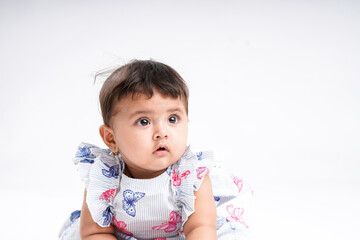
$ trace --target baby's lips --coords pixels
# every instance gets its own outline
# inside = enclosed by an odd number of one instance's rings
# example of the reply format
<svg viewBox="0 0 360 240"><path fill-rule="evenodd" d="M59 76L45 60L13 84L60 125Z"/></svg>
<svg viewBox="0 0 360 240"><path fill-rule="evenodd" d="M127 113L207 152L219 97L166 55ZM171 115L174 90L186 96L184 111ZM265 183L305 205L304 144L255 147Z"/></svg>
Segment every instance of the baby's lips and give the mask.
<svg viewBox="0 0 360 240"><path fill-rule="evenodd" d="M167 151L168 152L169 151L166 145L159 145L155 151L154 150L154 154L156 152L163 151Z"/></svg>
<svg viewBox="0 0 360 240"><path fill-rule="evenodd" d="M166 145L159 145L157 149L158 150L167 150L168 152L168 149Z"/></svg>

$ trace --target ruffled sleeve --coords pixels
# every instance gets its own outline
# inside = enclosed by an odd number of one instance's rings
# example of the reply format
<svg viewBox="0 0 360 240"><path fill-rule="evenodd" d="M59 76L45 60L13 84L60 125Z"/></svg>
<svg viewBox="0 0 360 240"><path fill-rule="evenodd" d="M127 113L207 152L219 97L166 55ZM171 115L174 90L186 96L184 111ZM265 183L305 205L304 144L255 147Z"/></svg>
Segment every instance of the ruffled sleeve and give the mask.
<svg viewBox="0 0 360 240"><path fill-rule="evenodd" d="M110 225L113 214L113 200L118 190L122 169L122 164L118 157L113 154L109 149L102 149L90 144L81 143L76 154L74 161L81 179L84 183L87 191L86 201L93 220L102 227L106 227Z"/></svg>
<svg viewBox="0 0 360 240"><path fill-rule="evenodd" d="M201 187L201 183L203 182L205 175L209 174L213 167L213 156L212 152L208 151L194 153L187 149L181 158L171 169L172 189L175 194L176 198L176 203L178 207L182 209L182 225L181 230L190 215L195 211L194 206L195 202L195 198L194 191L196 191Z"/></svg>

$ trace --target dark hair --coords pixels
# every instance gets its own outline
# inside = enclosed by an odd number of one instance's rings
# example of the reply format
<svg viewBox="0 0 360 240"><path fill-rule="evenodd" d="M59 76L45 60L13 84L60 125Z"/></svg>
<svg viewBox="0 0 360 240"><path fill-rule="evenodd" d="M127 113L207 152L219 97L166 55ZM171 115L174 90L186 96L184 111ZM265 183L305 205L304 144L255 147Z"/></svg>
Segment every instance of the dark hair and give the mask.
<svg viewBox="0 0 360 240"><path fill-rule="evenodd" d="M138 94L143 94L148 95L150 99L154 95L154 90L165 96L169 96L173 98L184 98L186 112L188 113L188 89L186 83L178 73L174 69L167 65L153 60L132 60L131 62L116 69L105 81L101 89L99 97L103 121L105 125L110 126L110 120L113 114L113 106L116 101L119 101L123 98L130 95L134 98Z"/></svg>

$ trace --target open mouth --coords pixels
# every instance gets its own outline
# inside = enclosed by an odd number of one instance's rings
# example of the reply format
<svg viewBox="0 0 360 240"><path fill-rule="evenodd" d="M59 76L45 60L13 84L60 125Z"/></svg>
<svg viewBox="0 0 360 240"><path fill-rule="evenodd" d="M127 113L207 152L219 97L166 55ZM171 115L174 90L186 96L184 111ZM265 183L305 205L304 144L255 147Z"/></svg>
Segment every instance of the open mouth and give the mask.
<svg viewBox="0 0 360 240"><path fill-rule="evenodd" d="M163 146L159 146L154 152L154 154L168 153L166 152L168 152L168 148L166 146L162 145Z"/></svg>

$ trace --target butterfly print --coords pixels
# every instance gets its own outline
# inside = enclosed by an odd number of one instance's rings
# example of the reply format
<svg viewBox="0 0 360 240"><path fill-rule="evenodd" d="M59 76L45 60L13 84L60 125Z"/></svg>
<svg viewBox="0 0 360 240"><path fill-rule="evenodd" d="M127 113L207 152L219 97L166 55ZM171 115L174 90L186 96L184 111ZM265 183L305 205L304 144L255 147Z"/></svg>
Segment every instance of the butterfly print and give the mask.
<svg viewBox="0 0 360 240"><path fill-rule="evenodd" d="M91 153L91 149L90 151L91 146L88 146L86 145L82 147L79 146L78 151L77 151L75 156L78 158L85 158L79 161L82 163L90 163L90 164L94 163L94 159L97 157L95 155Z"/></svg>
<svg viewBox="0 0 360 240"><path fill-rule="evenodd" d="M127 214L133 217L135 217L136 214L135 203L145 196L145 193L139 192L135 192L135 193L131 190L125 190L123 193L124 200L122 201L123 205L123 209L125 210Z"/></svg>
<svg viewBox="0 0 360 240"><path fill-rule="evenodd" d="M225 218L221 217L217 217L217 230L221 228L226 222L227 224L227 220Z"/></svg>
<svg viewBox="0 0 360 240"><path fill-rule="evenodd" d="M153 230L162 230L167 233L175 231L177 228L177 223L180 223L182 219L182 218L177 212L173 211L169 214L169 218L170 220L166 223L160 224L162 225L152 227Z"/></svg>
<svg viewBox="0 0 360 240"><path fill-rule="evenodd" d="M225 219L229 222L237 222L243 224L247 229L248 227L248 225L243 220L242 216L244 212L244 209L242 208L235 208L232 203L226 207L226 208L230 216Z"/></svg>
<svg viewBox="0 0 360 240"><path fill-rule="evenodd" d="M108 164L104 163L109 169L110 170L102 169L102 171L103 175L109 178L113 178L111 177L118 178L119 176L119 165L115 165L110 167Z"/></svg>
<svg viewBox="0 0 360 240"><path fill-rule="evenodd" d="M109 207L111 206L107 207L104 211L102 215L104 218L103 226L104 225L106 226L110 224L112 215L111 212L111 208Z"/></svg>
<svg viewBox="0 0 360 240"><path fill-rule="evenodd" d="M196 154L197 158L199 161L203 159L202 158L203 152L200 152Z"/></svg>
<svg viewBox="0 0 360 240"><path fill-rule="evenodd" d="M181 184L182 179L186 179L186 178L190 173L190 171L188 170L183 173L179 176L179 171L175 172L175 170L172 170L173 177L172 175L173 182L173 186L180 186Z"/></svg>
<svg viewBox="0 0 360 240"><path fill-rule="evenodd" d="M96 156L92 154L90 148L92 147L87 145L86 145L84 146L80 146L78 147L78 151L76 153L76 157L84 157L95 158Z"/></svg>
<svg viewBox="0 0 360 240"><path fill-rule="evenodd" d="M113 217L112 220L114 225L123 233L130 236L132 236L134 235L130 232L129 232L125 229L127 226L125 222L121 221L117 221L115 217Z"/></svg>
<svg viewBox="0 0 360 240"><path fill-rule="evenodd" d="M70 218L70 220L72 223L77 220L80 216L81 211L79 210L75 210L77 211L72 212Z"/></svg>
<svg viewBox="0 0 360 240"><path fill-rule="evenodd" d="M207 173L208 175L209 171L207 167L200 167L196 170L197 172L197 177L200 181Z"/></svg>
<svg viewBox="0 0 360 240"><path fill-rule="evenodd" d="M116 191L116 189L110 189L102 193L99 199L102 200L103 200L109 203L114 199Z"/></svg>
<svg viewBox="0 0 360 240"><path fill-rule="evenodd" d="M217 220L217 230L219 230L223 225L228 223L229 224L231 229L234 230L236 230L236 225L232 222L230 222L226 219L222 217L218 217Z"/></svg>
<svg viewBox="0 0 360 240"><path fill-rule="evenodd" d="M82 160L80 160L80 163L88 163L93 164L95 161L91 159L86 158Z"/></svg>
<svg viewBox="0 0 360 240"><path fill-rule="evenodd" d="M243 187L243 183L242 179L240 179L235 176L231 178L233 179L233 181L236 185L238 188L238 192L242 192L241 191Z"/></svg>

